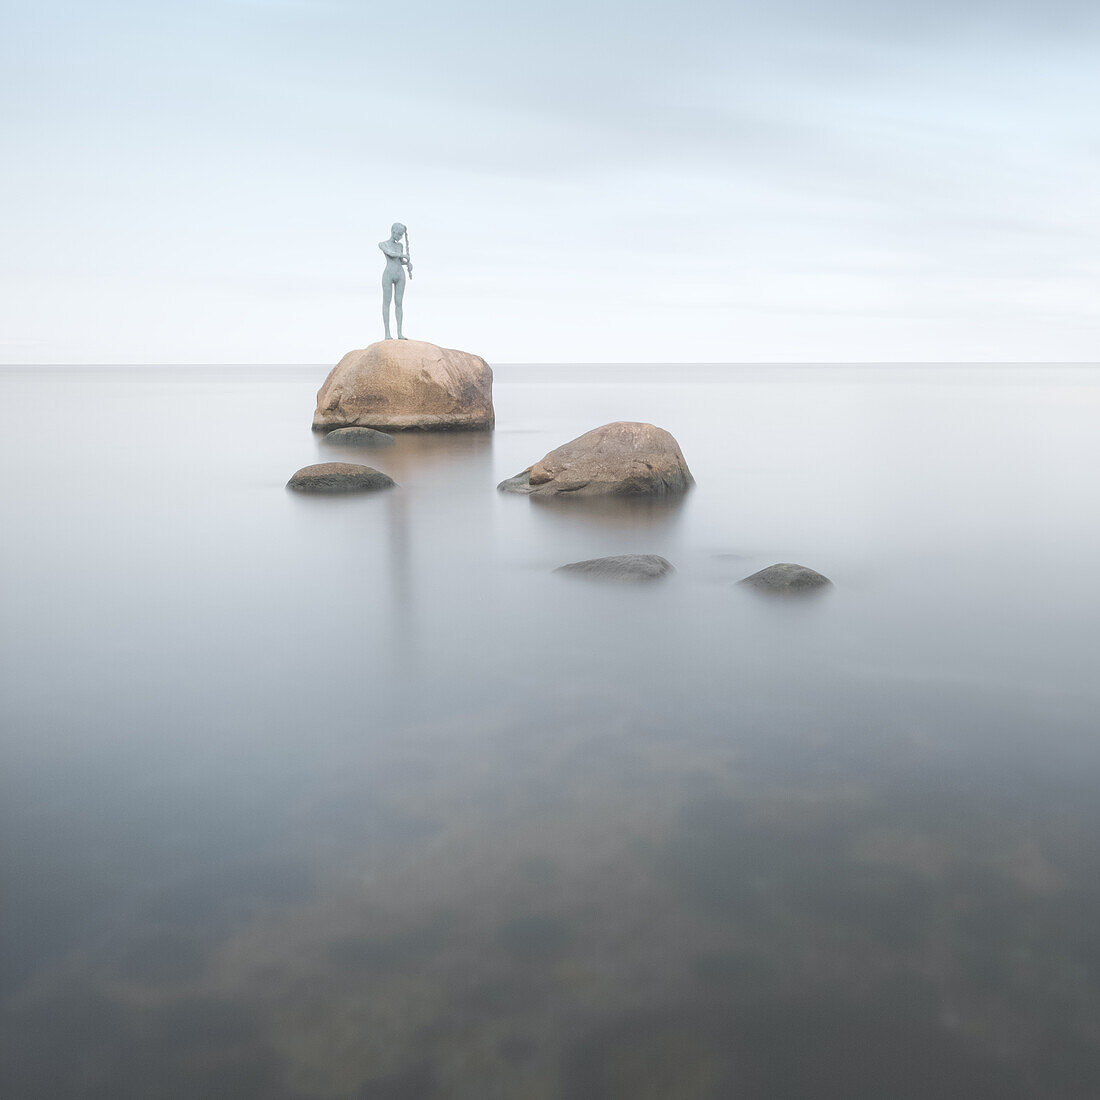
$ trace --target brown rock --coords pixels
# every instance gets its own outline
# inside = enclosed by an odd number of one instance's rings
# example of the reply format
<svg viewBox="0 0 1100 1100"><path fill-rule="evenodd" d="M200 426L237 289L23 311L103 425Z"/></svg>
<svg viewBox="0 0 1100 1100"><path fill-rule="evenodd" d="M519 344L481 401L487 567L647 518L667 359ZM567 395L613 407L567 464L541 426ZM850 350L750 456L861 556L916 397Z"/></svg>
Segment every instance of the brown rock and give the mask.
<svg viewBox="0 0 1100 1100"><path fill-rule="evenodd" d="M353 426L390 430L489 430L493 428L492 371L485 361L475 355L415 340L384 340L346 354L332 371L319 391L313 429Z"/></svg>
<svg viewBox="0 0 1100 1100"><path fill-rule="evenodd" d="M551 452L533 466L498 486L500 490L535 495L569 494L583 497L600 495L649 496L682 493L693 485L694 481L676 441L670 433L651 424L632 422L614 422L588 432Z"/></svg>
<svg viewBox="0 0 1100 1100"><path fill-rule="evenodd" d="M311 465L298 470L287 483L287 488L301 492L320 493L340 493L373 491L394 487L395 483L388 475L368 466L350 463L331 462Z"/></svg>

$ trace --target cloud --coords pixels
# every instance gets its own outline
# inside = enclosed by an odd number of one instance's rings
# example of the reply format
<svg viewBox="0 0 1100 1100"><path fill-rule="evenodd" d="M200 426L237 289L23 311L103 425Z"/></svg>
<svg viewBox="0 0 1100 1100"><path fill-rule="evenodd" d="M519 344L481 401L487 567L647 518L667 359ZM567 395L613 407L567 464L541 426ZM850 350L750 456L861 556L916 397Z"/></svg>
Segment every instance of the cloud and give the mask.
<svg viewBox="0 0 1100 1100"><path fill-rule="evenodd" d="M1034 318L1026 343L1095 357L1100 142L1093 105L1100 97L1100 9L1088 3L979 0L972 4L781 0L771 3L413 3L394 5L207 0L183 6L48 1L10 6L0 81L13 105L2 126L7 165L0 201L21 214L2 229L0 279L10 290L0 318L14 339L71 360L84 341L109 360L111 347L157 346L158 326L125 308L129 296L188 336L187 358L288 358L288 334L271 337L267 302L298 303L297 354L330 342L333 318L360 286L365 308L376 288L375 243L396 216L413 225L420 265L409 309L517 360L567 356L563 316L576 343L649 359L656 343L680 348L679 320L660 305L674 299L693 311L689 358L725 359L733 328L750 341L742 354L757 359L772 346L775 316L785 316L784 356L839 359L865 348L888 356L889 333L820 325L821 317L942 317L942 357L960 346L997 347L999 309L1006 353L1020 346L1019 326ZM497 295L510 310L484 309L481 337L469 297ZM951 326L961 313L989 319L972 340ZM1081 321L1051 336L1051 316ZM124 341L112 335L121 317L134 327Z"/></svg>

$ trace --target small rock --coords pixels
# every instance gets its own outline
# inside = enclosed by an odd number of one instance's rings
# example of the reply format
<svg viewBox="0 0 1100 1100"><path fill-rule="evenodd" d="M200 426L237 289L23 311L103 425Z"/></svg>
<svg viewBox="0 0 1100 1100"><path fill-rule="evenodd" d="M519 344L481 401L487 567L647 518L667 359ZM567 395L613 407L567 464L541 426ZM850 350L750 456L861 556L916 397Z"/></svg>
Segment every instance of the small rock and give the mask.
<svg viewBox="0 0 1100 1100"><path fill-rule="evenodd" d="M629 554L590 559L567 564L557 568L555 572L571 573L595 579L625 582L639 582L656 580L675 571L671 563L661 556Z"/></svg>
<svg viewBox="0 0 1100 1100"><path fill-rule="evenodd" d="M613 422L592 430L552 451L529 468L499 484L499 490L532 495L609 496L660 496L683 493L695 483L675 439L670 433L651 424L636 422Z"/></svg>
<svg viewBox="0 0 1100 1100"><path fill-rule="evenodd" d="M499 483L497 487L499 491L526 494L530 493L529 480L529 470L520 473Z"/></svg>
<svg viewBox="0 0 1100 1100"><path fill-rule="evenodd" d="M395 487L395 482L387 475L368 466L341 462L332 462L307 466L296 472L287 484L287 488L306 493L339 493L373 491Z"/></svg>
<svg viewBox="0 0 1100 1100"><path fill-rule="evenodd" d="M778 563L762 570L736 583L749 586L759 591L777 594L796 594L833 586L828 578L812 569L801 565L789 563Z"/></svg>
<svg viewBox="0 0 1100 1100"><path fill-rule="evenodd" d="M363 427L343 427L330 432L323 437L323 442L330 444L344 446L386 446L394 444L394 437L371 428Z"/></svg>

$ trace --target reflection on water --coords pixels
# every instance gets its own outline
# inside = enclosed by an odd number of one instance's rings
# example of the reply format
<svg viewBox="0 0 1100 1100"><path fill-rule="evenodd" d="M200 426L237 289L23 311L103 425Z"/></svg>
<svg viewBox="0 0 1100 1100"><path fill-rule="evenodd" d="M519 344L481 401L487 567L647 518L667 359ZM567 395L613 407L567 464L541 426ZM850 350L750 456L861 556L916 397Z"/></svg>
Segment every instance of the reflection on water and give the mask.
<svg viewBox="0 0 1100 1100"><path fill-rule="evenodd" d="M543 536L552 541L560 530L576 530L582 537L600 529L620 545L624 538L634 542L647 542L655 537L667 537L681 513L686 501L685 495L646 499L583 497L533 496L529 498L533 518Z"/></svg>
<svg viewBox="0 0 1100 1100"><path fill-rule="evenodd" d="M498 433L400 436L394 446L344 454L390 473L400 488L370 497L321 500L284 492L294 469L332 456L308 426L318 371L10 371L0 374L4 576L0 1091L6 1097L418 1098L1080 1097L1100 1094L1100 783L1093 662L1100 520L1084 507L1099 457L1100 376L1084 370L674 369L498 370ZM675 433L699 484L682 502L547 501L497 494L495 484L580 432L612 419L651 419ZM612 553L661 553L678 571L659 586L570 585L551 571L562 563ZM784 559L820 569L838 586L821 601L759 600L734 582ZM56 410L49 438L20 414L27 406Z"/></svg>

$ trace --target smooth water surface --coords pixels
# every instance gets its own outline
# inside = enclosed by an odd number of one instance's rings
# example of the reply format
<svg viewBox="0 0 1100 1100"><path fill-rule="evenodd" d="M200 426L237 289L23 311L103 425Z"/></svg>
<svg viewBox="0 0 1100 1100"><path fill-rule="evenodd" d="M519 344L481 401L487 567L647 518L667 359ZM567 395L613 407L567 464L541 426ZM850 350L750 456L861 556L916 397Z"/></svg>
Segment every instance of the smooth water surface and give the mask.
<svg viewBox="0 0 1100 1100"><path fill-rule="evenodd" d="M495 434L401 435L393 447L356 451L327 446L308 429L323 369L92 368L0 370L2 635L0 1093L7 1098L432 1098L1079 1097L1100 1095L1100 750L1096 664L1100 586L1100 370L1084 367L644 367L499 368ZM680 503L545 501L497 493L495 485L581 432L616 418L654 421L677 436L698 486ZM306 498L283 489L297 467L324 460L362 461L391 474L400 488L366 497ZM665 555L678 572L654 585L602 585L552 573L563 562L628 551ZM767 600L734 582L781 560L812 566L836 582L822 599Z"/></svg>

